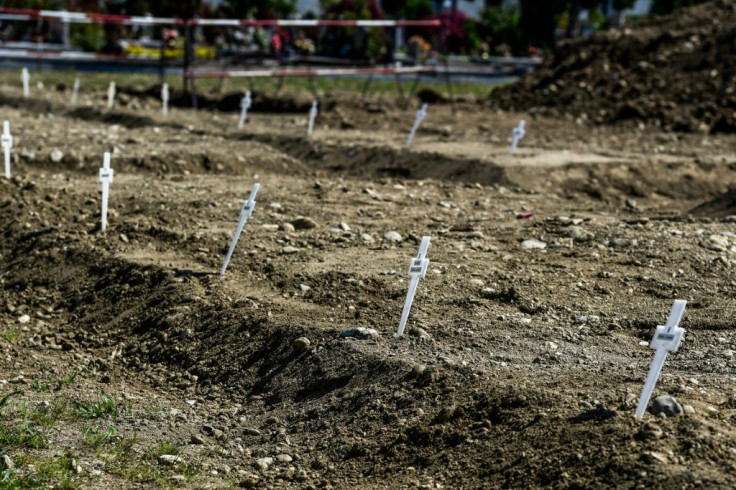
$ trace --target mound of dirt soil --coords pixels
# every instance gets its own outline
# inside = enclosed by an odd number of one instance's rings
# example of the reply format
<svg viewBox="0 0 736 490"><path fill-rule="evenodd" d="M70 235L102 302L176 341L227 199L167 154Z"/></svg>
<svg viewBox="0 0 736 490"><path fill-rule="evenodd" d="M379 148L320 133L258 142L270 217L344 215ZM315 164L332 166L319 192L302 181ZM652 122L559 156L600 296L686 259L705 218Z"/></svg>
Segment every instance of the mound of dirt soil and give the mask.
<svg viewBox="0 0 736 490"><path fill-rule="evenodd" d="M736 6L732 0L720 0L681 10L671 15L653 18L626 28L598 33L591 37L562 44L538 71L516 84L492 93L492 104L504 109L522 111L530 110L553 116L573 117L600 123L614 123L622 121L639 121L677 131L736 132L736 93L734 66L736 59Z"/></svg>

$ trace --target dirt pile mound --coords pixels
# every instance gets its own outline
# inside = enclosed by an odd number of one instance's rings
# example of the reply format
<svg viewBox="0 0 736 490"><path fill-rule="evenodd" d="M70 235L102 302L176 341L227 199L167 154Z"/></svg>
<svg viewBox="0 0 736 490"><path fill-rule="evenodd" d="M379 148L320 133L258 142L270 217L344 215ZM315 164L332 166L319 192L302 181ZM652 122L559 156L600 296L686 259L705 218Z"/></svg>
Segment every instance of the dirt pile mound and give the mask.
<svg viewBox="0 0 736 490"><path fill-rule="evenodd" d="M515 85L493 92L492 103L501 108L511 110L534 110L546 115L573 117L600 123L615 123L623 121L639 121L678 131L736 132L736 81L734 67L736 63L736 6L732 0L720 0L681 10L671 15L653 18L625 29L602 32L588 38L566 43L535 73Z"/></svg>

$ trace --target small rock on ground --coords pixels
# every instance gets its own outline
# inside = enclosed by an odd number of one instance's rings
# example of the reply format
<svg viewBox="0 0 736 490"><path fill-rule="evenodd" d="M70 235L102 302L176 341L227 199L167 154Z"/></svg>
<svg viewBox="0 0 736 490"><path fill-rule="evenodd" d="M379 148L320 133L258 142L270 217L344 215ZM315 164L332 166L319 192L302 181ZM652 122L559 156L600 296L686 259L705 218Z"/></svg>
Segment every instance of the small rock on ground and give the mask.
<svg viewBox="0 0 736 490"><path fill-rule="evenodd" d="M670 395L663 395L656 398L651 409L651 413L656 416L662 413L667 417L674 417L680 415L684 412L682 407L676 399Z"/></svg>

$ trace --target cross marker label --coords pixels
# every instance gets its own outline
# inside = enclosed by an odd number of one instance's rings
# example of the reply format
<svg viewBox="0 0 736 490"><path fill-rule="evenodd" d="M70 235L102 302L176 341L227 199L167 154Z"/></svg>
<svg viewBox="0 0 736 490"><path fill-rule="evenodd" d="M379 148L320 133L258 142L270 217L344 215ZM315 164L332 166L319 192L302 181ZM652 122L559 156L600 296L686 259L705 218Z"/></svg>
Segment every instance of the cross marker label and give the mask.
<svg viewBox="0 0 736 490"><path fill-rule="evenodd" d="M426 118L427 112L428 104L424 103L417 113L414 123L407 138L406 143L407 148L410 146L419 127L422 121L422 120Z"/></svg>
<svg viewBox="0 0 736 490"><path fill-rule="evenodd" d="M409 268L410 283L401 318L397 333L398 338L403 335L418 284L419 280L425 277L428 268L429 260L425 258L430 242L430 237L425 236L422 239L417 257L411 260Z"/></svg>
<svg viewBox="0 0 736 490"><path fill-rule="evenodd" d="M3 132L0 138L0 144L2 147L4 155L5 173L6 180L11 178L11 163L10 161L11 151L13 144L13 138L10 132L10 128L9 121L3 121Z"/></svg>
<svg viewBox="0 0 736 490"><path fill-rule="evenodd" d="M636 417L642 418L645 412L653 391L662 369L668 353L677 351L685 331L679 324L683 316L687 302L684 300L676 300L670 312L666 325L657 327L653 338L649 346L656 351L656 352L635 413Z"/></svg>
<svg viewBox="0 0 736 490"><path fill-rule="evenodd" d="M255 198L260 187L260 183L255 183L252 189L249 197L242 207L241 212L240 220L223 265L220 271L220 276L224 275L241 234L249 217L251 216L254 210L256 202Z"/></svg>

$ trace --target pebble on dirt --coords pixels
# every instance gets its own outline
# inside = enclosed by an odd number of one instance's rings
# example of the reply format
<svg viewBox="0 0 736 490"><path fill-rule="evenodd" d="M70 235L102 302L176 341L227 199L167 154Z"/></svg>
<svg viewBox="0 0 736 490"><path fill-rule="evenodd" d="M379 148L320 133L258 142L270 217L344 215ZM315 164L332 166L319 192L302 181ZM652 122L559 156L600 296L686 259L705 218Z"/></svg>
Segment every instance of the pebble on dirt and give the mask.
<svg viewBox="0 0 736 490"><path fill-rule="evenodd" d="M381 334L375 329L363 327L359 327L355 329L345 330L340 333L340 337L343 338L368 339L377 337Z"/></svg>
<svg viewBox="0 0 736 490"><path fill-rule="evenodd" d="M522 249L532 250L535 249L546 249L546 243L538 240L532 239L528 239L523 241L522 241L520 245Z"/></svg>
<svg viewBox="0 0 736 490"><path fill-rule="evenodd" d="M398 232L394 231L390 231L385 234L384 235L384 240L388 242L398 242L402 241L402 237L401 236Z"/></svg>
<svg viewBox="0 0 736 490"><path fill-rule="evenodd" d="M675 398L670 395L663 395L656 398L651 408L651 413L656 416L662 413L667 417L674 417L683 414L683 409L679 402Z"/></svg>
<svg viewBox="0 0 736 490"><path fill-rule="evenodd" d="M293 341L292 346L292 347L295 352L299 352L307 349L310 347L311 343L308 338L304 337L300 337Z"/></svg>
<svg viewBox="0 0 736 490"><path fill-rule="evenodd" d="M298 217L289 223L293 226L295 230L304 230L316 228L318 225L313 219L306 217Z"/></svg>

